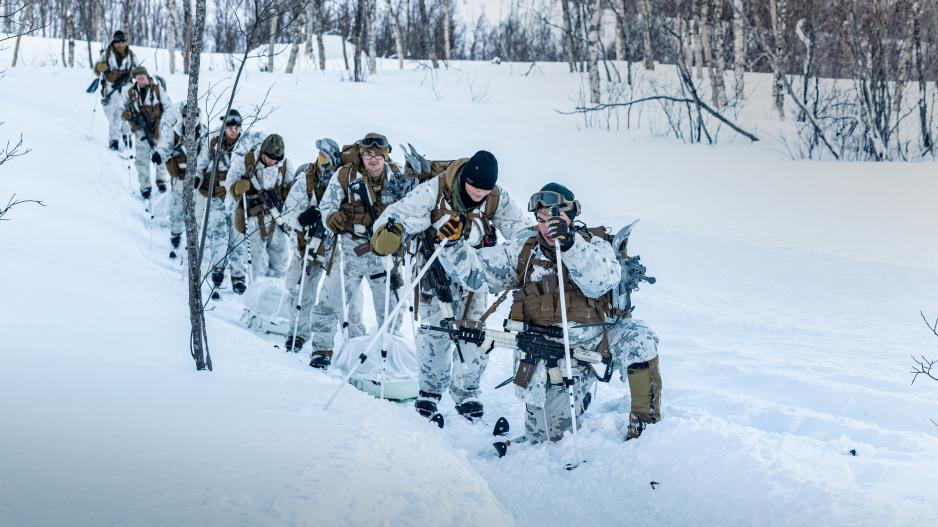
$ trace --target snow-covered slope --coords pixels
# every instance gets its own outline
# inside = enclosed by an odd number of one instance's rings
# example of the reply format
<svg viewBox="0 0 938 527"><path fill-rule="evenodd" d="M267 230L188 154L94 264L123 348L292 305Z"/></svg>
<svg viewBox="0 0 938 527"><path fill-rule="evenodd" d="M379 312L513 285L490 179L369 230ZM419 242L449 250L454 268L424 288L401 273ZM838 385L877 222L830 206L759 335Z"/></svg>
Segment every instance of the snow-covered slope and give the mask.
<svg viewBox="0 0 938 527"><path fill-rule="evenodd" d="M285 135L288 155L298 163L312 159L315 138L329 136L346 143L374 129L441 159L488 148L500 158L500 182L521 199L550 179L568 183L584 204L586 221L618 226L641 215L631 245L659 281L636 295L640 315L660 333L666 419L635 441L624 443L616 429L628 403L628 389L618 379L600 388L579 440L588 463L568 473L570 442L517 449L500 461L492 456L488 426L464 423L444 398L447 427L441 431L423 421L407 406L373 400L349 387L328 413L321 407L338 382L235 325L239 299L226 297L208 319L215 372L194 373L187 349L186 289L178 268L166 260L168 233L150 224L130 186L126 164L104 149L105 124L95 97L84 94L88 71L33 67L8 69L0 82L0 144L22 132L33 152L0 168L0 197L42 198L48 207L18 206L0 226L0 420L0 525L122 524L147 525L624 525L931 525L938 520L933 504L938 456L938 386L922 382L909 387L909 355L937 351L917 312L938 312L933 231L938 215L928 201L938 190L933 164L862 165L786 162L769 144L691 147L638 132L579 130L576 118L555 114L575 97L580 83L560 65L544 65L525 78L526 65L459 64L433 78L423 70L386 71L364 86L339 81L340 73L248 74L236 100L242 109L260 101L269 88L272 113L259 127ZM495 355L485 377L483 398L489 416L507 415L516 431L522 427L522 408L509 389L490 389L510 374L510 358ZM765 131L776 125L755 104L747 118ZM174 100L183 95L184 77L166 76ZM471 102L479 85L492 93L483 103ZM224 80L223 72L206 72L207 82ZM756 101L765 78L753 76Z"/></svg>

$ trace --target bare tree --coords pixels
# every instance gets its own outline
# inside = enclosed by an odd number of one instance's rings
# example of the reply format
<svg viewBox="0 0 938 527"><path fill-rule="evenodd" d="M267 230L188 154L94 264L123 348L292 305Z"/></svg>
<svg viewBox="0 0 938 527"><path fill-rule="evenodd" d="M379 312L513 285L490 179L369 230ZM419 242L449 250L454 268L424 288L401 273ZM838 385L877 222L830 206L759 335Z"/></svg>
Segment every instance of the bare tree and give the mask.
<svg viewBox="0 0 938 527"><path fill-rule="evenodd" d="M386 0L389 11L390 24L391 24L394 37L395 46L399 64L399 69L404 69L404 55L403 38L397 12L394 8L393 0Z"/></svg>
<svg viewBox="0 0 938 527"><path fill-rule="evenodd" d="M591 103L596 104L600 103L602 95L599 67L599 61L601 53L600 30L603 11L601 0L592 0L590 16L588 39L589 52L588 69L588 73L590 89L590 99Z"/></svg>
<svg viewBox="0 0 938 527"><path fill-rule="evenodd" d="M365 25L367 32L367 41L368 63L369 74L374 76L377 72L376 49L376 39L377 31L375 27L377 20L377 4L376 0L366 0Z"/></svg>
<svg viewBox="0 0 938 527"><path fill-rule="evenodd" d="M313 4L314 8L316 29L317 51L319 62L319 66L321 70L325 70L326 66L325 57L325 53L323 35L323 13L322 8L323 0L314 0ZM343 43L343 50L344 48L344 41Z"/></svg>
<svg viewBox="0 0 938 527"><path fill-rule="evenodd" d="M451 17L451 9L450 0L443 0L443 57L446 62L451 61L451 37L450 33Z"/></svg>
<svg viewBox="0 0 938 527"><path fill-rule="evenodd" d="M578 40L574 34L573 23L573 17L570 5L571 0L561 0L563 15L564 31L564 48L571 73L576 71L578 58L577 48Z"/></svg>
<svg viewBox="0 0 938 527"><path fill-rule="evenodd" d="M175 74L176 68L176 55L178 27L179 29L175 0L166 0L166 6L168 22L168 29L166 46L169 56L169 64L170 74ZM185 50L182 54L186 55ZM188 62L187 58L184 62Z"/></svg>
<svg viewBox="0 0 938 527"><path fill-rule="evenodd" d="M651 29L653 25L652 20L652 12L650 0L640 0L642 22L643 36L643 51L644 57L643 62L646 70L654 70L654 58L652 46Z"/></svg>
<svg viewBox="0 0 938 527"><path fill-rule="evenodd" d="M733 0L733 23L734 45L734 63L735 97L738 100L743 100L745 95L745 81L744 76L746 64L746 38L744 16L744 0Z"/></svg>
<svg viewBox="0 0 938 527"><path fill-rule="evenodd" d="M780 120L785 120L784 102L786 65L787 66L785 42L787 11L788 0L770 0L770 16L773 34L774 48L772 65L773 73L773 85L772 96L774 105Z"/></svg>

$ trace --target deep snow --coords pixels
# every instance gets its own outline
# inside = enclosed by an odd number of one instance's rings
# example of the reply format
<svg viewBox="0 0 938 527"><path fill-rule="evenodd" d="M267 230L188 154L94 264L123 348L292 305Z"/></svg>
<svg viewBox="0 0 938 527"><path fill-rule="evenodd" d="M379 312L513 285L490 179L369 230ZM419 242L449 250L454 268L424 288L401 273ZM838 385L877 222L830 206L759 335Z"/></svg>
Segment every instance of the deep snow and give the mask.
<svg viewBox="0 0 938 527"><path fill-rule="evenodd" d="M0 524L267 525L667 525L933 525L938 477L938 385L921 381L910 387L910 354L938 354L918 311L938 315L936 226L934 164L864 164L786 161L769 137L787 125L772 122L764 76L751 76L752 102L743 119L766 137L757 146L738 139L717 147L688 146L638 130L612 132L582 128L581 120L553 112L571 107L581 85L562 65L543 65L526 77L527 65L458 64L434 78L412 64L402 73L386 62L380 75L364 86L340 81L340 72L248 73L237 99L242 108L261 100L269 88L273 113L259 127L285 135L288 155L298 164L313 158L314 139L327 135L346 143L374 129L440 159L491 149L500 160L501 183L521 200L552 178L570 185L584 204L586 221L617 226L641 216L631 245L659 282L637 293L638 314L660 333L666 419L627 444L616 429L628 404L628 389L617 379L602 387L579 436L587 464L566 472L570 443L516 449L499 461L491 455L489 426L464 423L444 398L448 424L442 432L419 419L409 406L378 401L348 387L329 413L321 408L338 381L273 348L280 340L258 337L238 327L239 299L226 296L208 320L215 372L195 374L187 349L186 289L178 267L168 262L168 232L150 224L128 183L127 166L104 148L105 124L95 97L82 93L92 76L86 71L33 66L7 69L0 83L0 144L22 132L32 153L0 168L0 197L42 198L48 207L20 206L0 226L0 269L3 293L0 336ZM503 350L493 358L483 384L487 416L508 415L515 430L522 429L521 405L509 389L490 389L510 374L510 358ZM183 95L184 77L167 76L174 101ZM491 90L484 103L471 102L479 85ZM209 83L225 79L226 72L205 72Z"/></svg>

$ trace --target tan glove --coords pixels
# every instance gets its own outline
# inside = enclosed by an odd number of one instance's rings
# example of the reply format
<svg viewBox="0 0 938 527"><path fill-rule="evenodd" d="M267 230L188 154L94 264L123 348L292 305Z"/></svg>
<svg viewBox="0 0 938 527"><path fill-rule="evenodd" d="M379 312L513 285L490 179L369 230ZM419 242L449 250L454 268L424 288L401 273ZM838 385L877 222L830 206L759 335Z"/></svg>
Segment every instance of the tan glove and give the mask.
<svg viewBox="0 0 938 527"><path fill-rule="evenodd" d="M438 233L441 239L453 241L457 240L462 236L463 226L460 216L452 215L448 221L438 229Z"/></svg>
<svg viewBox="0 0 938 527"><path fill-rule="evenodd" d="M336 233L345 232L348 218L343 211L337 211L329 216L326 221L326 225L332 233Z"/></svg>
<svg viewBox="0 0 938 527"><path fill-rule="evenodd" d="M234 182L231 188L231 194L236 200L241 198L241 196L250 190L251 186L250 180L242 179L237 180L239 181Z"/></svg>
<svg viewBox="0 0 938 527"><path fill-rule="evenodd" d="M95 73L99 75L104 72L108 69L108 63L104 61L100 62L96 62L94 69Z"/></svg>
<svg viewBox="0 0 938 527"><path fill-rule="evenodd" d="M386 256L397 252L401 247L403 235L403 228L398 224L390 223L381 227L370 239L372 252L379 256Z"/></svg>

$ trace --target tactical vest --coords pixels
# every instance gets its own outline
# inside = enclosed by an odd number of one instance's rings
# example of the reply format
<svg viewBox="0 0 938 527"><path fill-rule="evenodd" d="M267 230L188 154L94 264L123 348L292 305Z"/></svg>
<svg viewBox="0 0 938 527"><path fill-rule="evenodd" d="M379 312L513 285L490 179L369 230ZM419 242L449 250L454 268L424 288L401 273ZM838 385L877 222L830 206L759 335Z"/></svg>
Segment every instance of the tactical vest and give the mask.
<svg viewBox="0 0 938 527"><path fill-rule="evenodd" d="M200 185L199 190L203 197L208 197L209 189L209 182L211 178L211 172L218 144L218 137L214 136L210 141L209 146L209 165L203 173ZM227 170L218 170L215 175L215 185L211 195L215 198L224 199L226 192L225 186L223 184L228 172ZM227 155L230 163L230 157L237 140L228 147L222 146L222 156Z"/></svg>
<svg viewBox="0 0 938 527"><path fill-rule="evenodd" d="M130 71L135 65L133 53L128 46L124 57L118 56L119 66L124 66L126 61L127 68L114 69L110 69L110 60L112 53L116 54L113 48L113 43L106 48L104 60L102 64L105 69L104 79L106 83L112 85L116 83L124 77L130 75ZM102 95L106 95L105 88L106 84L102 82Z"/></svg>
<svg viewBox="0 0 938 527"><path fill-rule="evenodd" d="M539 243L539 235L536 233L525 241L518 258L517 273L521 284L514 293L509 319L519 321L526 321L541 325L554 325L562 322L556 260L535 257L535 249ZM584 324L603 324L610 309L611 291L596 299L588 298L571 278L568 269L565 265L563 269L564 289L568 321ZM611 239L603 227L577 231L589 242L594 235L611 241ZM547 274L538 281L532 281L531 277L535 265L551 270L553 274ZM542 251L554 252L552 248L548 249L541 245Z"/></svg>
<svg viewBox="0 0 938 527"><path fill-rule="evenodd" d="M163 110L163 106L158 83L151 78L149 88L152 92L156 103L152 105L145 105L140 99L141 97L140 90L136 84L128 91L128 97L135 111L140 113L151 126L150 133L150 137L155 143L159 138L159 125ZM131 121L131 128L136 132L136 124Z"/></svg>
<svg viewBox="0 0 938 527"><path fill-rule="evenodd" d="M254 188L253 183L242 200L239 200L237 209L235 213L235 226L238 232L243 234L246 232L245 221L244 203L247 202L247 216L257 218L261 238L266 239L276 228L276 223L273 217L267 219L267 210L259 196L261 190ZM282 163L278 169L280 176L278 184L272 189L281 202L285 202L290 187L284 184L284 178L286 174L286 163ZM245 157L245 172L241 179L250 181L254 175L254 170L256 163L254 151L252 149Z"/></svg>
<svg viewBox="0 0 938 527"><path fill-rule="evenodd" d="M187 170L187 154L180 148L175 148L183 142L185 135L181 136L174 131L174 138L173 142L174 148L169 157L165 163L166 168L171 177L178 179L185 179ZM197 144L200 145L201 125L198 124L196 133L197 139Z"/></svg>
<svg viewBox="0 0 938 527"><path fill-rule="evenodd" d="M477 220L482 225L483 231L482 242L476 246L491 246L495 244L495 230L491 222L497 211L500 200L500 188L496 185L483 201L484 207L481 211L477 207L464 213L451 209L454 199L453 193L460 190L455 188L460 170L467 162L469 158L463 158L451 163L444 173L438 176L439 185L437 201L435 206L431 213L431 224L435 224L441 217L451 215L462 216L466 219L461 237L466 240Z"/></svg>
<svg viewBox="0 0 938 527"><path fill-rule="evenodd" d="M353 200L349 189L349 185L352 173L358 171L356 165L350 164L340 168L336 174L345 196L338 209L345 213L348 219L344 232L350 234L355 239L362 238L354 230L354 225L363 225L367 230L371 228L374 220L369 214L363 202L357 199ZM370 177L364 174L362 175L368 195L377 218L382 214L387 205L381 202L381 194L387 179L387 174L385 170L377 183L373 182ZM392 171L396 173L396 168L390 164Z"/></svg>

